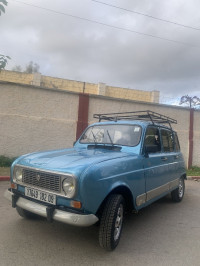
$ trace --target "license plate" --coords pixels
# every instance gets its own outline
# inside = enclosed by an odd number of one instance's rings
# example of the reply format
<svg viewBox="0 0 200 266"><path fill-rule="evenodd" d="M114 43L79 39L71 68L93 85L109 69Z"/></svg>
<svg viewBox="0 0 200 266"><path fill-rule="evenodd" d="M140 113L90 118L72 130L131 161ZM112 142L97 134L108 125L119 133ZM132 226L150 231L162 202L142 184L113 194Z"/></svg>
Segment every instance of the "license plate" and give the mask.
<svg viewBox="0 0 200 266"><path fill-rule="evenodd" d="M25 187L25 195L27 196L38 200L44 202L54 205L56 205L56 195L52 194L36 189Z"/></svg>

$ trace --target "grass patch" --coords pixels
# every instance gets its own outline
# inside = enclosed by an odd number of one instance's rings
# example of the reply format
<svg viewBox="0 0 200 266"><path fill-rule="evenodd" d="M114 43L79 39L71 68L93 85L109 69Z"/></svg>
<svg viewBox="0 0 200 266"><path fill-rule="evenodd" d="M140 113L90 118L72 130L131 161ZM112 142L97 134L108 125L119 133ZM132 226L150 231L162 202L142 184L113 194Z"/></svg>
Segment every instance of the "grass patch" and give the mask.
<svg viewBox="0 0 200 266"><path fill-rule="evenodd" d="M16 157L9 158L9 157L4 156L0 156L0 167L10 167L13 162L16 158Z"/></svg>
<svg viewBox="0 0 200 266"><path fill-rule="evenodd" d="M194 166L191 167L191 168L187 170L187 175L190 176L200 176L200 167Z"/></svg>

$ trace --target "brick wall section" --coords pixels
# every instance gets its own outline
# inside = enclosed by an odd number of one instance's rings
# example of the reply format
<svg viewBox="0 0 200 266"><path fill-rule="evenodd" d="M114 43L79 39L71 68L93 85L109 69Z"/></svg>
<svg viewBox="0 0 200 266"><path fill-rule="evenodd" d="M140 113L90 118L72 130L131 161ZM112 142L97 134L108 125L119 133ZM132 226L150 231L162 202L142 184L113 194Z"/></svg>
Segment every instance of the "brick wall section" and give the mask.
<svg viewBox="0 0 200 266"><path fill-rule="evenodd" d="M2 70L0 73L0 81L9 81L9 82L25 84L31 85L33 80L33 74L29 74L20 72L12 71L6 71Z"/></svg>
<svg viewBox="0 0 200 266"><path fill-rule="evenodd" d="M113 91L114 93L114 97L117 98L121 98L125 99L141 101L150 102L153 100L151 96L152 95L151 92L138 90L125 89L117 87L107 86L105 96L112 97L113 97Z"/></svg>
<svg viewBox="0 0 200 266"><path fill-rule="evenodd" d="M0 72L0 81L5 81L30 85L34 85L43 87L47 88L51 88L63 90L80 93L84 93L98 95L102 95L110 97L117 98L127 99L140 101L151 102L159 102L159 91L145 91L132 89L122 88L104 85L104 89L99 89L103 83L96 84L65 79L47 76L42 75L38 73L30 74L12 71L4 71L6 70Z"/></svg>
<svg viewBox="0 0 200 266"><path fill-rule="evenodd" d="M59 89L71 91L81 93L83 90L83 82L73 81L71 80L67 80L59 78L50 77L46 76L42 76L41 81L42 88L43 87L50 88L54 88Z"/></svg>
<svg viewBox="0 0 200 266"><path fill-rule="evenodd" d="M17 156L26 153L40 150L64 148L65 147L71 147L76 138L76 134L78 117L79 94L74 92L65 91L57 89L48 89L34 86L0 82L0 127L1 131L0 138L0 155L13 156ZM181 147L187 164L188 160L189 138L189 109L185 108L149 103L110 98L105 96L101 96L89 95L89 114L88 119L89 123L96 122L93 118L93 113L120 112L150 110L163 114L178 120L178 124L172 127L178 132ZM200 165L200 111L194 111L194 138L193 165Z"/></svg>

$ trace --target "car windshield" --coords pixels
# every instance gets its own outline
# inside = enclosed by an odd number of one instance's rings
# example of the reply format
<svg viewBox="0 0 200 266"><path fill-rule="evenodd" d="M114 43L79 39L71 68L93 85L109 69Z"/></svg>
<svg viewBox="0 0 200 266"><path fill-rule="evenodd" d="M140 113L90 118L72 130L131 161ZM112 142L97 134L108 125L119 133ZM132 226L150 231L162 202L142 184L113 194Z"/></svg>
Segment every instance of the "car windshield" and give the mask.
<svg viewBox="0 0 200 266"><path fill-rule="evenodd" d="M119 145L130 146L134 146L138 145L140 140L141 134L141 127L137 125L131 125L115 124L112 124L108 125L97 125L89 127L82 136L80 140L80 143L89 144L104 144Z"/></svg>

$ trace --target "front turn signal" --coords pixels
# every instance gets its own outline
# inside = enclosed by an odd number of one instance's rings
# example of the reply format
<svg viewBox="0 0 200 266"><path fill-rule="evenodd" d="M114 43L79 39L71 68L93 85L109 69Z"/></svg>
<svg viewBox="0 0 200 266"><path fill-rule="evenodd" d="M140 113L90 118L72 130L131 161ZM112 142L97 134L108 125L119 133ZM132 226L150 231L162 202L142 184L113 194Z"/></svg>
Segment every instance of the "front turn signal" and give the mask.
<svg viewBox="0 0 200 266"><path fill-rule="evenodd" d="M71 201L71 205L70 203L71 207L78 209L81 209L82 206L81 202L77 201Z"/></svg>

